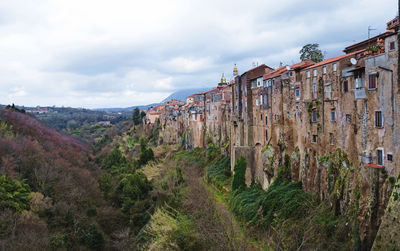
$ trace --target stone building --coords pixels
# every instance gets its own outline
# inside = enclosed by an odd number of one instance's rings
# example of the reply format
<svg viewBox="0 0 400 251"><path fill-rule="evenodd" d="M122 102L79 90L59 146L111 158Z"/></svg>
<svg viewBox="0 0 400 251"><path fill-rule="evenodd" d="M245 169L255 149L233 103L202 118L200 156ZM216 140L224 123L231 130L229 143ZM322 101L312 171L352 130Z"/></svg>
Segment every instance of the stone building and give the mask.
<svg viewBox="0 0 400 251"><path fill-rule="evenodd" d="M184 141L186 148L206 147L208 143L214 143L231 156L231 166L233 170L236 159L242 156L247 159L246 183L259 182L265 190L274 180L280 167L285 166L290 167L292 181L301 181L304 189L314 193L331 202L336 213L344 214L354 202L354 190L360 190L359 209L360 237L367 242L374 240L387 204L392 186L389 180L398 176L400 171L399 130L398 126L400 121L399 104L400 100L398 33L399 22L397 18L387 23L388 29L385 33L349 46L344 49L345 54L315 63L308 60L288 66L281 66L275 69L262 64L239 75L235 64L232 80L228 83L223 75L217 87L206 92L194 94L188 97L185 105L169 104L158 109L160 120L164 124L163 131L168 132L164 137L169 142L176 143ZM370 248L373 243L363 243Z"/></svg>

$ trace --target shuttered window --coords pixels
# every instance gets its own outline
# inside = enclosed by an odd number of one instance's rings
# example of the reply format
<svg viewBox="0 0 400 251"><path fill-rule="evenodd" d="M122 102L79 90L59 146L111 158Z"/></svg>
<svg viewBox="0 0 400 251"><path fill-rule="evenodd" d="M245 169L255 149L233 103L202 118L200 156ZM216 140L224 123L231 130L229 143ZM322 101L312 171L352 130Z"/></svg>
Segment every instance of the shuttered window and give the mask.
<svg viewBox="0 0 400 251"><path fill-rule="evenodd" d="M389 50L394 50L395 48L395 42L393 41L389 43Z"/></svg>
<svg viewBox="0 0 400 251"><path fill-rule="evenodd" d="M370 74L369 77L369 81L368 88L371 89L375 89L377 88L376 83L376 77L377 77L375 73L374 74Z"/></svg>
<svg viewBox="0 0 400 251"><path fill-rule="evenodd" d="M382 111L375 111L375 126L379 128L383 127L383 122Z"/></svg>
<svg viewBox="0 0 400 251"><path fill-rule="evenodd" d="M348 92L348 80L345 80L343 83L343 90L345 93Z"/></svg>
<svg viewBox="0 0 400 251"><path fill-rule="evenodd" d="M377 165L383 165L383 150L381 149L377 149Z"/></svg>
<svg viewBox="0 0 400 251"><path fill-rule="evenodd" d="M317 111L318 110L314 109L312 111L312 122L317 122Z"/></svg>

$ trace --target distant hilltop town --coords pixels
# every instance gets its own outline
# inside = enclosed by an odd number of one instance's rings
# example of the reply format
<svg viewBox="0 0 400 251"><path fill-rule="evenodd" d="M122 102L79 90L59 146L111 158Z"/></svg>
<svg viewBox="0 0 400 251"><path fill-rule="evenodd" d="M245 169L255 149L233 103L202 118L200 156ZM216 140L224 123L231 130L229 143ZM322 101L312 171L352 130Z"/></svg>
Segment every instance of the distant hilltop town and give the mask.
<svg viewBox="0 0 400 251"><path fill-rule="evenodd" d="M362 239L375 239L370 237L375 236L389 201L389 197L400 171L399 131L400 113L399 109L400 93L398 62L399 21L397 17L387 23L387 31L379 35L349 46L342 51L346 54L324 60L318 63L307 60L291 65L286 65L275 69L263 64L239 74L236 65L230 82L223 76L216 87L208 91L187 96L186 104L175 99L149 110L145 119L149 128L159 122L161 126L161 139L164 143L181 144L187 148L204 147L211 143L221 148L224 153L231 156L232 171L237 158L241 156L247 159L246 180L247 184L258 183L265 189L269 186L277 175L279 167L285 165L291 167L292 181L301 181L304 189L319 194L321 198L331 200L337 213L345 213L353 199L354 189L359 189L360 197L359 207L364 216L360 220L360 235Z"/></svg>

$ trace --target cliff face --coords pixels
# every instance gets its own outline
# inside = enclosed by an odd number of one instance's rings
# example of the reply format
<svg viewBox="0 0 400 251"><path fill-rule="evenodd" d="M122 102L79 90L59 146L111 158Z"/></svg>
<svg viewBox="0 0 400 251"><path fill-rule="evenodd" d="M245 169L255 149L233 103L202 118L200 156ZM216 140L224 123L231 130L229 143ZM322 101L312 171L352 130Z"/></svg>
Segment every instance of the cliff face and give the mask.
<svg viewBox="0 0 400 251"><path fill-rule="evenodd" d="M395 180L391 179L388 189L393 192L391 196L381 223L380 227L373 245L372 250L395 250L399 248L400 244L398 228L400 223L400 202L399 198L400 192L400 179Z"/></svg>
<svg viewBox="0 0 400 251"><path fill-rule="evenodd" d="M302 181L303 189L319 195L320 199L329 201L336 214L346 215L357 230L364 249L368 249L372 246L384 215L389 218L387 206L393 187L391 180L398 176L400 170L399 133L398 126L400 119L398 108L400 100L400 91L398 79L398 49L393 44L399 39L396 32L387 32L378 39L379 51L371 53L370 47L357 49L348 54L326 60L316 64L308 61L273 70L263 64L240 75L226 87L192 95L192 102L182 107L182 115L177 117L177 121L165 122L164 130L165 138L171 143L179 142L188 148L203 147L210 143L217 145L227 154L231 155L232 168L237 158L244 156L247 160L246 183L259 182L265 190L276 177L278 168L286 164L291 168L293 181ZM223 98L216 98L219 94Z"/></svg>

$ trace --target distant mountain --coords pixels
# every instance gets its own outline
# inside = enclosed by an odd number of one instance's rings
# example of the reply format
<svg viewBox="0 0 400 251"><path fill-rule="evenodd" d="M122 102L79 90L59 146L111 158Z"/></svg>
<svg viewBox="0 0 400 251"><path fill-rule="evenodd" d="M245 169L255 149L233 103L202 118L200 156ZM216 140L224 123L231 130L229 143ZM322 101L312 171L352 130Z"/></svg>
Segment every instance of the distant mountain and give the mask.
<svg viewBox="0 0 400 251"><path fill-rule="evenodd" d="M179 100L183 102L186 102L186 97L191 95L197 93L203 92L211 89L211 87L209 88L202 88L186 89L177 91L173 93L161 102L159 103L151 103L153 104L135 106L123 108L98 108L93 110L105 111L109 111L116 112L123 111L127 112L128 111L132 111L136 108L138 108L142 110L146 110L152 107L154 107L162 104L173 99Z"/></svg>
<svg viewBox="0 0 400 251"><path fill-rule="evenodd" d="M193 89L186 89L177 91L173 93L161 102L164 103L173 99L179 100L183 102L186 102L186 97L196 93L204 92L211 89L212 88L197 88Z"/></svg>
<svg viewBox="0 0 400 251"><path fill-rule="evenodd" d="M139 108L141 110L146 110L152 107L158 106L159 105L163 103L151 103L153 104L143 105L135 106L123 108L97 108L92 110L102 111L117 112L128 112L132 111L136 108Z"/></svg>

